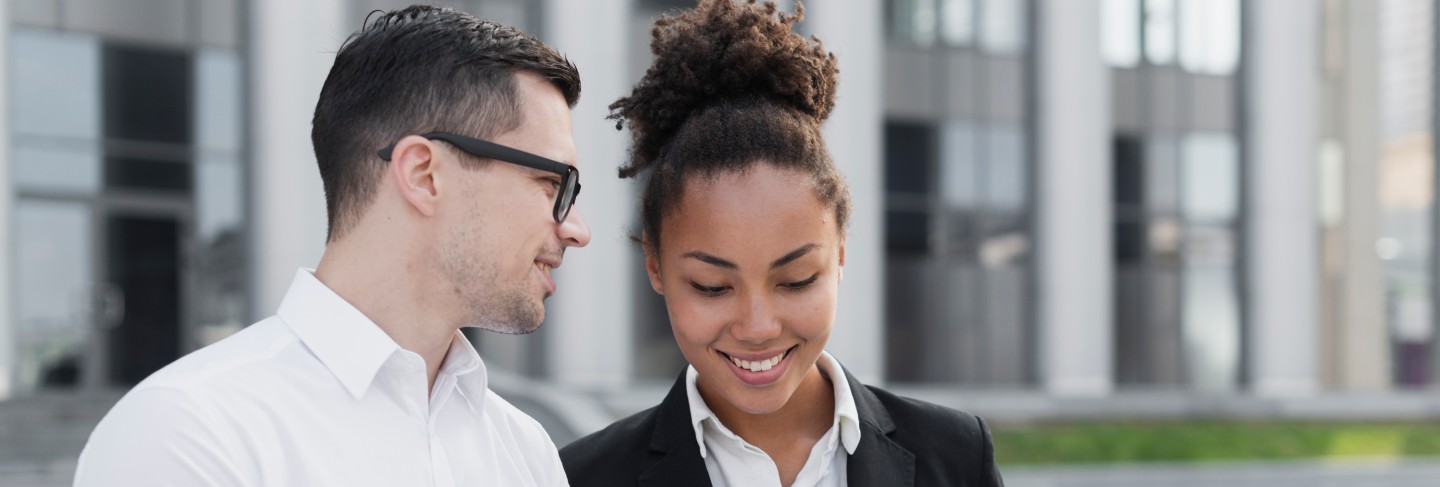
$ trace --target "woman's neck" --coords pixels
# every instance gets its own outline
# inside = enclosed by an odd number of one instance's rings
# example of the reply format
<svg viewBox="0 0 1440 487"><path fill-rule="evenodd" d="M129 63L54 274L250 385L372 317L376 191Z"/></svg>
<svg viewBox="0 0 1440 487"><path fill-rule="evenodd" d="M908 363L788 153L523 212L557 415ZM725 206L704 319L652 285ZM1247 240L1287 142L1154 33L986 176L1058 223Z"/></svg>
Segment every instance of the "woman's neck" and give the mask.
<svg viewBox="0 0 1440 487"><path fill-rule="evenodd" d="M736 408L719 397L705 402L725 426L748 443L766 452L776 464L780 471L783 485L789 485L806 461L813 446L834 424L835 398L832 380L823 373L817 365L813 365L792 396L779 410L768 414L751 414Z"/></svg>

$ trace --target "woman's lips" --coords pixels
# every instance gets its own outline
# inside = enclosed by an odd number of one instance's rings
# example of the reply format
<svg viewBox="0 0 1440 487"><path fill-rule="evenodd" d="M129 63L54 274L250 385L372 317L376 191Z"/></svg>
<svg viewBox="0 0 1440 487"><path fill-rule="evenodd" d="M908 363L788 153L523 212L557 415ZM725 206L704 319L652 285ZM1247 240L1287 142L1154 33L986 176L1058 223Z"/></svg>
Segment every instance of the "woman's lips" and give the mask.
<svg viewBox="0 0 1440 487"><path fill-rule="evenodd" d="M777 353L745 354L744 358L717 351L727 363L731 371L742 381L751 385L761 386L771 384L780 378L788 367L792 353L798 345Z"/></svg>

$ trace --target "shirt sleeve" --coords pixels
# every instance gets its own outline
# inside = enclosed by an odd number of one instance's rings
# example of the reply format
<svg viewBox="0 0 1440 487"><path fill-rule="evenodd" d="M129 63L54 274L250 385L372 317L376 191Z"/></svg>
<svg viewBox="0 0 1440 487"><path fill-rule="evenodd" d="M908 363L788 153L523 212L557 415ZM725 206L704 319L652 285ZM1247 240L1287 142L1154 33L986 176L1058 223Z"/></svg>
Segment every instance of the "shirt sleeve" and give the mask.
<svg viewBox="0 0 1440 487"><path fill-rule="evenodd" d="M540 424L532 419L535 428L539 430L538 439L544 445L536 450L543 463L543 477L536 476L543 479L540 485L569 487L568 479L557 448L548 434Z"/></svg>
<svg viewBox="0 0 1440 487"><path fill-rule="evenodd" d="M131 391L105 417L91 435L79 459L74 483L75 487L106 486L246 486L236 466L236 459L229 454L222 434L223 426L206 406L184 391L164 388L149 388Z"/></svg>

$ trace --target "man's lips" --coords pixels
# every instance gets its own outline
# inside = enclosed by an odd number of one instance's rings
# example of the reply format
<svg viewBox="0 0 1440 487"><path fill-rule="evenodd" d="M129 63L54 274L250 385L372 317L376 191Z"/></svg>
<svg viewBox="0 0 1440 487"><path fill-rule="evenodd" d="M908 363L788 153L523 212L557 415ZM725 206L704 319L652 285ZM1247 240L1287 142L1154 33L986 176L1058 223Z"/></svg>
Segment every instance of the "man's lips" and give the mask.
<svg viewBox="0 0 1440 487"><path fill-rule="evenodd" d="M559 260L537 259L533 265L542 279L546 288L547 294L553 294L556 290L556 285L551 275L552 270L559 266Z"/></svg>

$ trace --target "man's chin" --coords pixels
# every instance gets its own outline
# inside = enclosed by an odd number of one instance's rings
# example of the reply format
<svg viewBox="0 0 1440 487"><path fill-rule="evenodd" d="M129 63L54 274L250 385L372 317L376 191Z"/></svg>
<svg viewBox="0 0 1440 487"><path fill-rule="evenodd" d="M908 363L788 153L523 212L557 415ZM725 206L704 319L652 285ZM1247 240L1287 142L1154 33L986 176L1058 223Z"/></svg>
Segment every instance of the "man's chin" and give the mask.
<svg viewBox="0 0 1440 487"><path fill-rule="evenodd" d="M524 316L511 316L503 318L493 317L471 321L470 326L493 332L511 335L521 335L533 333L542 325L545 315L543 306L538 308L538 312L524 313Z"/></svg>
<svg viewBox="0 0 1440 487"><path fill-rule="evenodd" d="M486 331L509 335L525 335L533 333L541 326L538 322L532 325L526 324L519 324L514 322L502 323L504 324L492 323L487 323L468 325L469 327L478 328Z"/></svg>

